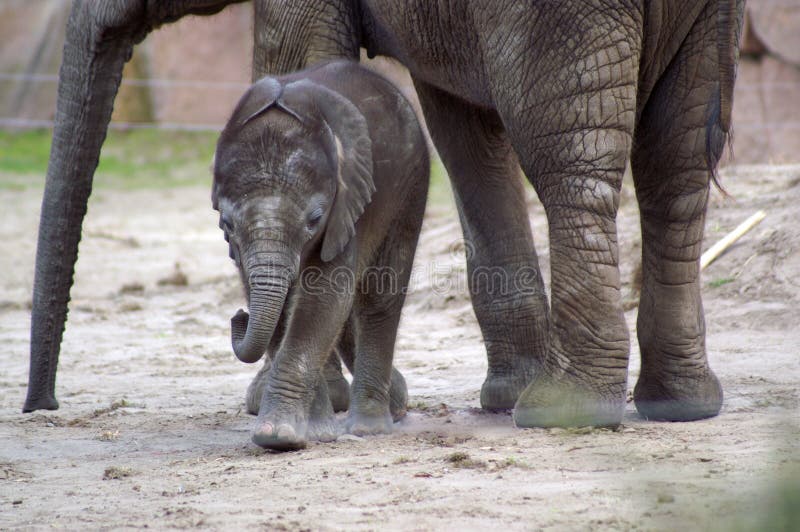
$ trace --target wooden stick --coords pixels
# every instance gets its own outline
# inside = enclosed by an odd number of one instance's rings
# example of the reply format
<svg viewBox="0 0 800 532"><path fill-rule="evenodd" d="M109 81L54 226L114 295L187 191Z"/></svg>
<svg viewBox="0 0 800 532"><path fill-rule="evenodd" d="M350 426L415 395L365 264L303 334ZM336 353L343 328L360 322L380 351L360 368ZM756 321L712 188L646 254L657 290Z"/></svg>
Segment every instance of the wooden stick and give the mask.
<svg viewBox="0 0 800 532"><path fill-rule="evenodd" d="M720 255L731 246L740 238L764 219L766 215L765 211L761 210L751 216L732 231L702 254L700 261L700 266L701 272L710 264Z"/></svg>

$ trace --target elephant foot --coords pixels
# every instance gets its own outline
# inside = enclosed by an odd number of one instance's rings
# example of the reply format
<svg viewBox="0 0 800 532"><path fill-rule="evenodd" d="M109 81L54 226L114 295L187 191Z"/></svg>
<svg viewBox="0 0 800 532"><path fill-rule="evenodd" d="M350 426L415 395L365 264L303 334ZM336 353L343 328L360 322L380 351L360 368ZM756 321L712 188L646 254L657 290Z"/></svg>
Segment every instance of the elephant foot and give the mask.
<svg viewBox="0 0 800 532"><path fill-rule="evenodd" d="M533 372L530 367L520 367L518 371L506 372L501 374L489 371L481 389L480 400L481 407L486 410L510 410L514 408L516 403L530 381Z"/></svg>
<svg viewBox="0 0 800 532"><path fill-rule="evenodd" d="M323 376L327 384L329 397L334 411L339 412L347 411L349 407L350 397L350 386L343 374L342 365L338 354L334 351L330 355L323 368Z"/></svg>
<svg viewBox="0 0 800 532"><path fill-rule="evenodd" d="M520 396L516 404L513 416L516 425L521 428L576 427L592 426L597 427L616 427L621 423L626 403L626 393L624 381L603 393L593 390L567 373L563 373L557 377L543 373L533 379Z"/></svg>
<svg viewBox="0 0 800 532"><path fill-rule="evenodd" d="M393 424L392 417L385 405L375 403L363 408L352 408L345 423L346 432L358 436L364 436L391 433Z"/></svg>
<svg viewBox="0 0 800 532"><path fill-rule="evenodd" d="M321 419L311 419L309 422L307 432L307 438L309 441L328 442L335 441L342 432L339 427L339 425L334 418Z"/></svg>
<svg viewBox="0 0 800 532"><path fill-rule="evenodd" d="M299 424L288 421L277 421L269 419L259 419L253 432L252 437L252 441L257 445L263 448L279 451L291 451L306 448L308 441L306 437L307 427L305 424Z"/></svg>
<svg viewBox="0 0 800 532"><path fill-rule="evenodd" d="M317 441L328 442L336 440L340 433L329 396L329 390L325 379L320 378L314 390L314 396L309 408L305 410L302 401L289 401L276 394L263 396L264 386L255 386L258 375L248 390L248 397L251 393L262 396L256 425L252 435L252 441L262 447L279 451L289 451L305 448L309 441Z"/></svg>
<svg viewBox="0 0 800 532"><path fill-rule="evenodd" d="M673 375L664 377L643 372L640 376L634 390L634 402L639 413L644 417L651 420L674 421L691 421L716 416L721 409L723 397L722 387L714 372L706 366L699 375L677 377Z"/></svg>
<svg viewBox="0 0 800 532"><path fill-rule="evenodd" d="M297 416L259 415L256 425L252 434L252 441L261 447L278 451L289 451L302 449L307 447L309 441L329 442L335 441L341 432L335 418L331 416L318 416L312 410L312 418L306 421Z"/></svg>
<svg viewBox="0 0 800 532"><path fill-rule="evenodd" d="M389 393L389 403L391 418L395 422L400 420L406 416L407 412L408 397L407 386L405 379L399 371L393 367L392 369Z"/></svg>
<svg viewBox="0 0 800 532"><path fill-rule="evenodd" d="M358 436L366 436L384 434L390 434L392 431L392 420L391 416L367 416L353 415L348 417L346 424L346 433Z"/></svg>
<svg viewBox="0 0 800 532"><path fill-rule="evenodd" d="M48 394L41 395L34 398L28 397L23 407L22 413L29 413L38 410L59 410L59 404L54 395L48 393Z"/></svg>
<svg viewBox="0 0 800 532"><path fill-rule="evenodd" d="M350 385L344 376L340 373L337 375L330 375L326 372L325 376L327 384L330 399L334 412L342 412L348 410L350 401Z"/></svg>

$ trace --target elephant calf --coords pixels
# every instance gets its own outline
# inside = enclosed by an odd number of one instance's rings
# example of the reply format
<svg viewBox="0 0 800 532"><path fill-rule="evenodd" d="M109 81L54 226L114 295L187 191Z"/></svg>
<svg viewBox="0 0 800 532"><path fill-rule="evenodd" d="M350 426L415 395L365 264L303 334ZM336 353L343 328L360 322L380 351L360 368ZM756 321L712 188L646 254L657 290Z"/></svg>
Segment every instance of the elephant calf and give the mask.
<svg viewBox="0 0 800 532"><path fill-rule="evenodd" d="M253 441L264 448L283 449L303 448L310 437L321 439L335 437L333 414L321 368L335 347L354 373L346 430L357 435L384 433L391 431L390 388L394 342L427 197L429 162L426 142L411 106L390 82L352 62L337 61L285 76L264 78L252 86L241 99L220 137L215 156L212 200L248 297L250 314L240 310L231 320L232 343L236 356L244 362L256 362L268 349L274 359L265 379Z"/></svg>

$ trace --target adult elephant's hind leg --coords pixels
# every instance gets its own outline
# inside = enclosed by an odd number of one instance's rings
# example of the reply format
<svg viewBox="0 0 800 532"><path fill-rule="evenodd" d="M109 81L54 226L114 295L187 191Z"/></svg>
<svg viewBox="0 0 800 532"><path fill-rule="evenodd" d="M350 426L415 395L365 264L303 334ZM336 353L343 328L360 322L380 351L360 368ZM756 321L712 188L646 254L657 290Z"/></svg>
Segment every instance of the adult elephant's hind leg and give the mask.
<svg viewBox="0 0 800 532"><path fill-rule="evenodd" d="M496 112L479 109L426 84L414 80L431 134L451 180L467 247L467 270L471 299L487 350L488 372L480 396L481 406L488 409L511 409L547 351L548 305L533 243L518 162Z"/></svg>
<svg viewBox="0 0 800 532"><path fill-rule="evenodd" d="M643 279L637 326L642 362L640 375L634 391L635 404L640 414L649 419L684 421L716 416L722 405L722 387L707 361L699 265L710 178L709 168L715 167L722 150L725 137L718 124L719 94L716 81L715 16L708 14L699 20L668 69L661 77L642 112L632 156L632 166L641 215Z"/></svg>

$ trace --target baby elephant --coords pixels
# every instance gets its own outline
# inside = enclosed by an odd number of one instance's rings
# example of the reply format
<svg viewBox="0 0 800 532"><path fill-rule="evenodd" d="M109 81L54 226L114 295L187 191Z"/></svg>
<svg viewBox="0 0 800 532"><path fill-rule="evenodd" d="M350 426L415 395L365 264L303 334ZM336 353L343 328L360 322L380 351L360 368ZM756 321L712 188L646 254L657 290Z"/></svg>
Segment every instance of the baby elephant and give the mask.
<svg viewBox="0 0 800 532"><path fill-rule="evenodd" d="M411 106L390 82L352 62L337 61L281 77L267 77L254 84L241 99L219 139L215 157L212 199L249 300L249 314L241 310L230 320L234 352L241 361L257 362L267 350L274 357L264 385L253 441L263 447L286 450L304 447L309 437L333 438L333 413L321 369L335 347L354 372L346 430L359 435L390 432L392 424L389 395L395 339L427 196L429 161L426 142Z"/></svg>

